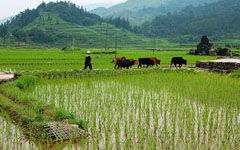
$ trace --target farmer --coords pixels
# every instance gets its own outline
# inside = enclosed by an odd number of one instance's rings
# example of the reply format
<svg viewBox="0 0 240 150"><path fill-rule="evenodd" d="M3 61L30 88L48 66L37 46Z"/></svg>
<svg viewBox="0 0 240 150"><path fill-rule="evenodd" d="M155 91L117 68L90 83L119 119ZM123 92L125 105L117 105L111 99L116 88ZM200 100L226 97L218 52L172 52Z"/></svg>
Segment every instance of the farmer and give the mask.
<svg viewBox="0 0 240 150"><path fill-rule="evenodd" d="M92 69L91 56L90 57L91 53L90 51L87 51L85 59L85 65L84 70L87 69L88 66L91 71Z"/></svg>

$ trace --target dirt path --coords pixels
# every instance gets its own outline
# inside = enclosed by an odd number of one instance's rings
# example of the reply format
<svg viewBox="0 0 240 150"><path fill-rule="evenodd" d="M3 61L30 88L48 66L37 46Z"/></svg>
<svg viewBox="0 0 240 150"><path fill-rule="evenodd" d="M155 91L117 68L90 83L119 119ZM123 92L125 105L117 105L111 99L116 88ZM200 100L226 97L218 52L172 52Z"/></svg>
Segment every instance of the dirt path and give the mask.
<svg viewBox="0 0 240 150"><path fill-rule="evenodd" d="M0 81L5 81L10 80L14 78L14 74L12 73L4 72L0 72Z"/></svg>

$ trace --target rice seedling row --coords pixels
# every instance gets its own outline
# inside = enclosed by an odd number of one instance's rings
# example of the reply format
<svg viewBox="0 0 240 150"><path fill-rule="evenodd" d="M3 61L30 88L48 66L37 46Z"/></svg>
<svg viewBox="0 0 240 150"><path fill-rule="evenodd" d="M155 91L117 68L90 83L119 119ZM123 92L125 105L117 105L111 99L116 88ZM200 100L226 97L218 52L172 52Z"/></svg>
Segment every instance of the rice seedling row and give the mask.
<svg viewBox="0 0 240 150"><path fill-rule="evenodd" d="M239 108L239 87L240 82L236 79L220 75L208 73L198 73L186 71L179 72L171 71L158 71L160 72L132 75L125 75L113 77L102 77L58 79L54 79L42 81L32 89L26 91L30 96L71 112L75 112L79 118L86 120L90 129L91 136L87 143L80 147L84 149L184 149L235 149L239 148L239 117L240 113Z"/></svg>

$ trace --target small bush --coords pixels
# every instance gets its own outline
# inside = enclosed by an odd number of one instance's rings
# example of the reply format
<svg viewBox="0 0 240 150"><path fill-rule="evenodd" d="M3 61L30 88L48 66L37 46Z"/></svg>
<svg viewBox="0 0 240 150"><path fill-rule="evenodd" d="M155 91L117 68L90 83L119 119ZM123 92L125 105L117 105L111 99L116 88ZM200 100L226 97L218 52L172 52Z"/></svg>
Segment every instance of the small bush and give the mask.
<svg viewBox="0 0 240 150"><path fill-rule="evenodd" d="M75 119L75 115L72 113L67 112L62 109L61 109L57 111L56 111L55 115L55 119L58 121L60 121L68 119Z"/></svg>
<svg viewBox="0 0 240 150"><path fill-rule="evenodd" d="M63 47L62 50L65 51L80 51L82 49L78 47Z"/></svg>
<svg viewBox="0 0 240 150"><path fill-rule="evenodd" d="M44 113L44 107L45 107L43 102L36 102L36 104L32 107L32 111L33 110L36 112L41 114Z"/></svg>
<svg viewBox="0 0 240 150"><path fill-rule="evenodd" d="M36 121L44 121L44 115L42 114L37 114L35 118Z"/></svg>
<svg viewBox="0 0 240 150"><path fill-rule="evenodd" d="M87 129L87 122L83 120L74 120L69 122L72 124L75 124L79 126L79 128L83 129Z"/></svg>
<svg viewBox="0 0 240 150"><path fill-rule="evenodd" d="M36 80L36 77L31 75L27 75L29 76L24 76L21 78L16 82L16 86L20 89L25 89L35 84Z"/></svg>
<svg viewBox="0 0 240 150"><path fill-rule="evenodd" d="M230 56L231 54L231 53L230 49L226 48L222 48L220 47L216 49L216 51L217 55L222 56Z"/></svg>
<svg viewBox="0 0 240 150"><path fill-rule="evenodd" d="M28 124L33 122L35 120L33 118L26 116L22 116L21 118L22 122Z"/></svg>

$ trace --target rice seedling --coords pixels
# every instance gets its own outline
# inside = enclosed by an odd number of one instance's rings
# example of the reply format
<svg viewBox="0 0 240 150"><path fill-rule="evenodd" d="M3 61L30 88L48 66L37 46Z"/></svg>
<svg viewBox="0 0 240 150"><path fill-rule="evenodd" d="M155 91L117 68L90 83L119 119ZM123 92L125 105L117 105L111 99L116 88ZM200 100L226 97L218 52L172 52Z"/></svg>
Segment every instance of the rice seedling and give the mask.
<svg viewBox="0 0 240 150"><path fill-rule="evenodd" d="M240 105L239 101L240 91L240 83L238 79L211 73L188 71L174 71L160 70L153 72L124 73L118 76L105 75L101 75L93 77L75 77L41 80L37 85L30 89L25 91L30 96L59 108L75 113L77 117L81 118L87 121L90 128L91 135L86 144L79 146L83 149L239 149L239 125ZM68 149L73 149L69 146Z"/></svg>
<svg viewBox="0 0 240 150"><path fill-rule="evenodd" d="M37 149L38 145L33 142L26 139L23 133L24 132L10 121L11 120L5 113L1 112L1 116L4 116L4 118L0 117L0 148L3 149L21 149L28 150Z"/></svg>

